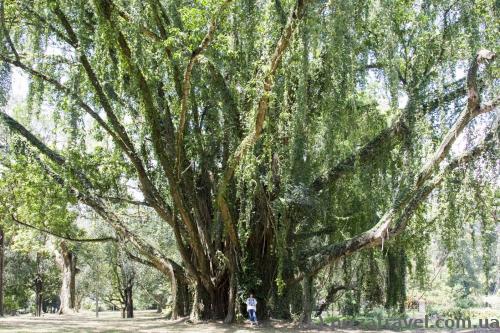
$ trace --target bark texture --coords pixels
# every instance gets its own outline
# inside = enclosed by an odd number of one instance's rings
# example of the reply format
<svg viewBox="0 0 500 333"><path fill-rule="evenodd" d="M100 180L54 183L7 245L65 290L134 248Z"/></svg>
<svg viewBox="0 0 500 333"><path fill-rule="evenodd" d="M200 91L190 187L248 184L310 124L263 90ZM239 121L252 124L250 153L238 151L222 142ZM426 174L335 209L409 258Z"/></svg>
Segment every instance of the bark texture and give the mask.
<svg viewBox="0 0 500 333"><path fill-rule="evenodd" d="M71 313L75 311L75 306L76 284L75 285L77 271L76 264L77 260L75 254L68 248L68 244L63 240L60 244L59 251L56 252L56 261L61 271L61 279L62 283L59 295L60 301L60 307L58 313L63 314Z"/></svg>

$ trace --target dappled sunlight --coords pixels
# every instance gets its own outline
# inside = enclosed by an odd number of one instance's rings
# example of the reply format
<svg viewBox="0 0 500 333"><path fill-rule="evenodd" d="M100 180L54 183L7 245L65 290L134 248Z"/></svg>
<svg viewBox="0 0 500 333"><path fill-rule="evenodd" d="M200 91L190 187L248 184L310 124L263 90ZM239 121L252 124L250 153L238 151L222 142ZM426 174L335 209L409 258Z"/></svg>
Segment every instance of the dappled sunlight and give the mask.
<svg viewBox="0 0 500 333"><path fill-rule="evenodd" d="M69 315L46 314L38 318L30 315L10 316L0 319L0 333L9 332L31 332L36 333L49 332L53 333L72 332L179 332L194 333L199 332L216 333L271 332L326 332L330 331L352 333L368 332L370 331L352 329L340 331L325 325L316 325L298 326L294 323L277 320L267 321L256 327L252 327L246 324L238 324L226 325L219 322L194 324L181 320L173 321L165 319L162 315L152 311L136 311L136 317L132 319L123 319L118 311L105 311L99 313L99 318L95 318L95 313L86 312ZM491 333L500 332L498 329L478 330L461 330L465 333L476 333L487 332ZM447 331L432 330L432 332L451 332ZM375 332L393 332L380 330Z"/></svg>

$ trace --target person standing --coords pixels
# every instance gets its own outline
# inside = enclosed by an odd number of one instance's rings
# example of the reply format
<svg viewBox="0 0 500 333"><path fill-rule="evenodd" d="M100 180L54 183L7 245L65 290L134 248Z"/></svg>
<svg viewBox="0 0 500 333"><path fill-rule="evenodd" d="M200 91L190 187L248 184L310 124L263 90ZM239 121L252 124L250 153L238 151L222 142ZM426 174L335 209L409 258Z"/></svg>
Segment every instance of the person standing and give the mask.
<svg viewBox="0 0 500 333"><path fill-rule="evenodd" d="M253 294L250 294L250 297L246 299L247 311L249 316L249 320L250 320L252 325L256 325L257 324L256 309L257 301L254 297Z"/></svg>

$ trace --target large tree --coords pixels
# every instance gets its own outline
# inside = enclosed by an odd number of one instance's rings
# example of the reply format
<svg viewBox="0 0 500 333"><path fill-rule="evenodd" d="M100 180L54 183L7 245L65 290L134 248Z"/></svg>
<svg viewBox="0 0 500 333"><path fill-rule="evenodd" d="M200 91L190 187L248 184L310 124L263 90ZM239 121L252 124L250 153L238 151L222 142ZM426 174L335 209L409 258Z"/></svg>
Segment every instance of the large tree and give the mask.
<svg viewBox="0 0 500 333"><path fill-rule="evenodd" d="M30 77L29 101L17 116L1 111L0 118L12 134L28 141L30 158L53 182L96 212L137 255L136 259L155 267L169 278L173 297L173 317L190 313L193 317L234 319L238 293L255 289L263 315L270 314L265 302L272 299L290 303L295 291L301 289L305 322L310 319L312 281L323 268L350 254L388 241L406 230L417 208L451 172L493 150L497 139L497 124L488 113L496 109L495 70L479 75L480 64L492 62L496 54L485 49L495 47L495 1L314 1L310 0L242 1L121 1L24 0L3 2L0 9L1 31L0 60ZM173 233L181 262L174 261L149 239L123 221L114 209L116 204L148 206ZM479 118L486 131L469 150L450 154L454 141Z"/></svg>

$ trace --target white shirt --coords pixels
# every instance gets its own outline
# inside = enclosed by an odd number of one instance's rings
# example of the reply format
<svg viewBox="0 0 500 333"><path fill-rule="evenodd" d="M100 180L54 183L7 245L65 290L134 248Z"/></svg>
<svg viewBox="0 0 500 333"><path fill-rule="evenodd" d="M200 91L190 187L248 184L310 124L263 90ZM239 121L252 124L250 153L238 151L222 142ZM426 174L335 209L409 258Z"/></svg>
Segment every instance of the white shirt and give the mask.
<svg viewBox="0 0 500 333"><path fill-rule="evenodd" d="M257 302L256 299L251 297L246 300L247 310L247 311L250 310L256 310L256 306Z"/></svg>

